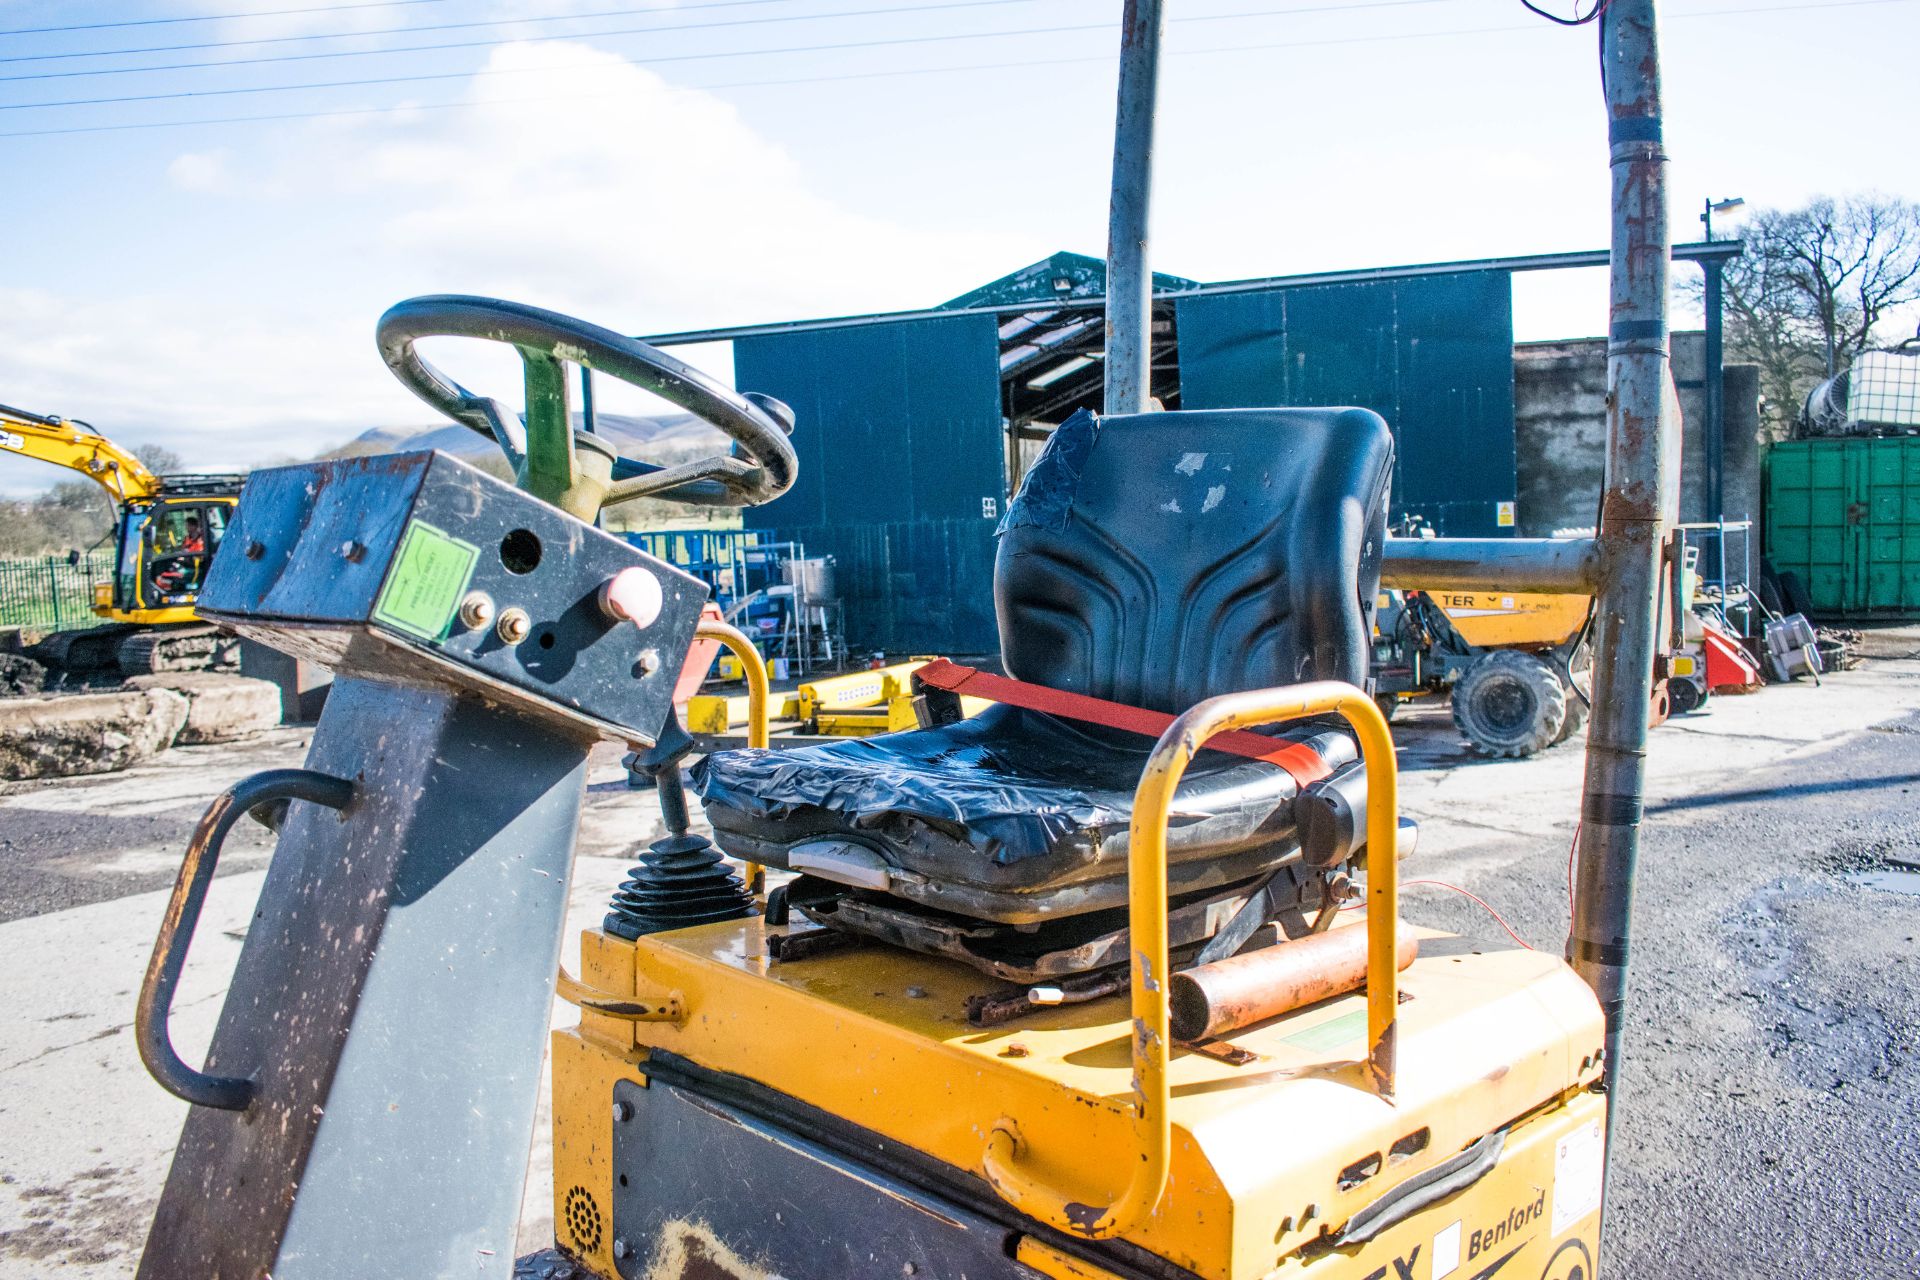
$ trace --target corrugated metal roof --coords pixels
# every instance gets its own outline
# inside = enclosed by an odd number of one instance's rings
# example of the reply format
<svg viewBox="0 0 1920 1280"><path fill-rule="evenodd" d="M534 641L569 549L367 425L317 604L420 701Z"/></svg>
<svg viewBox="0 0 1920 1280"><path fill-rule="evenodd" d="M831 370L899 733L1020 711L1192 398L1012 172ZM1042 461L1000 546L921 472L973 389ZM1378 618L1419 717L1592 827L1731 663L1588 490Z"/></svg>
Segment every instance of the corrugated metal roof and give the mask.
<svg viewBox="0 0 1920 1280"><path fill-rule="evenodd" d="M1475 271L1515 272L1604 267L1610 258L1607 249L1551 254L1528 255L1255 278L1211 283L1195 283L1156 273L1156 296L1162 299L1464 273ZM970 293L934 308L785 321L643 335L640 340L666 346L823 329L846 328L974 313L1010 315L1035 309L1032 300L967 303ZM1673 246L1674 260L1699 261L1737 257L1745 250L1743 241L1729 240ZM1067 298L1052 300L1062 309L1089 310L1104 307L1104 282L1098 295L1070 291ZM983 293L1001 282L997 281L973 293ZM1022 276L1030 267L1001 280ZM1079 258L1084 256L1068 254L1055 257Z"/></svg>

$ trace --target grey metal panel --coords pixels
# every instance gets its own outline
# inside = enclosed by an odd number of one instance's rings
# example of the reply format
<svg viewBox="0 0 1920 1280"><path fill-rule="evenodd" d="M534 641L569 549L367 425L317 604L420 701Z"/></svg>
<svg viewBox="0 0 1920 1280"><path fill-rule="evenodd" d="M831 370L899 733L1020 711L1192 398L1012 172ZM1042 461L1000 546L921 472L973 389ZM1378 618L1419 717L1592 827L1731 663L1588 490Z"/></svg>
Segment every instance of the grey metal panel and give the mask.
<svg viewBox="0 0 1920 1280"><path fill-rule="evenodd" d="M452 709L412 813L409 844L392 883L391 902L359 999L273 1275L279 1280L381 1274L447 1278L508 1274L532 1134L586 767L580 744L531 721L509 721L473 699L461 698Z"/></svg>
<svg viewBox="0 0 1920 1280"><path fill-rule="evenodd" d="M206 1061L210 1073L251 1078L256 1090L248 1111L190 1110L141 1263L145 1280L395 1276L505 1277L510 1271L579 807L590 740L464 695L343 678L337 681L308 756L310 768L355 781L356 799L340 814L296 803L280 838Z"/></svg>
<svg viewBox="0 0 1920 1280"><path fill-rule="evenodd" d="M615 1180L611 1227L621 1276L699 1277L741 1274L725 1264L732 1257L750 1263L754 1272L797 1280L896 1280L903 1275L978 1280L1015 1280L1035 1274L1009 1257L1014 1231L876 1170L859 1166L809 1140L681 1087L656 1080L647 1088L625 1080L615 1085L614 1100L628 1108L626 1121L610 1119Z"/></svg>
<svg viewBox="0 0 1920 1280"><path fill-rule="evenodd" d="M1183 408L1358 405L1385 416L1397 439L1393 514L1426 516L1443 536L1484 536L1500 534L1496 503L1514 499L1511 285L1505 273L1478 271L1341 284L1255 290L1179 298L1177 309Z"/></svg>

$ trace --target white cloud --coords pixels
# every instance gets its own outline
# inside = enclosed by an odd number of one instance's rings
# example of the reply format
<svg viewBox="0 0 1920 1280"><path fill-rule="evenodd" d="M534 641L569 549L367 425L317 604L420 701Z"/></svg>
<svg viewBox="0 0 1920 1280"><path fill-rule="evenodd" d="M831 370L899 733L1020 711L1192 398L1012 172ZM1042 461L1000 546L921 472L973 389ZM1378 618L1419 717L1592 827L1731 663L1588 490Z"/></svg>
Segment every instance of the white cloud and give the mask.
<svg viewBox="0 0 1920 1280"><path fill-rule="evenodd" d="M911 230L842 206L813 189L793 159L753 130L730 104L580 44L500 45L487 66L517 73L473 81L465 94L523 101L315 121L225 149L181 153L166 169L171 185L203 216L235 231L234 261L205 272L180 270L174 245L130 243L130 271L110 297L0 287L0 380L10 403L87 418L115 435L169 444L196 466L230 465L319 450L371 426L432 419L372 358L371 329L379 310L407 295L442 291L496 295L552 308L632 333L934 304L1045 251L1005 235ZM450 371L505 399L517 399L517 377L498 360L450 361Z"/></svg>
<svg viewBox="0 0 1920 1280"><path fill-rule="evenodd" d="M185 191L221 194L232 186L230 170L231 153L225 147L211 151L183 153L170 163L167 170L167 177L174 186Z"/></svg>
<svg viewBox="0 0 1920 1280"><path fill-rule="evenodd" d="M344 122L328 132L331 153L303 156L299 167L313 182L397 196L403 207L381 227L380 248L447 285L577 309L634 331L818 314L850 308L931 303L1017 264L1021 250L1002 235L911 230L859 214L814 191L789 156L750 129L732 105L711 93L674 87L652 72L582 44L504 45L493 51L487 69L507 73L476 82L479 96L511 99L454 112L421 112L405 122Z"/></svg>
<svg viewBox="0 0 1920 1280"><path fill-rule="evenodd" d="M247 314L231 299L127 296L83 301L42 290L0 288L0 382L7 402L29 410L84 419L123 444L161 443L183 455L191 466L212 469L317 453L378 422L428 421L432 414L419 406L370 357L369 320L345 326L324 317L309 317L296 332L284 331L273 319ZM0 493L38 490L66 477L54 469L21 464L0 468Z"/></svg>

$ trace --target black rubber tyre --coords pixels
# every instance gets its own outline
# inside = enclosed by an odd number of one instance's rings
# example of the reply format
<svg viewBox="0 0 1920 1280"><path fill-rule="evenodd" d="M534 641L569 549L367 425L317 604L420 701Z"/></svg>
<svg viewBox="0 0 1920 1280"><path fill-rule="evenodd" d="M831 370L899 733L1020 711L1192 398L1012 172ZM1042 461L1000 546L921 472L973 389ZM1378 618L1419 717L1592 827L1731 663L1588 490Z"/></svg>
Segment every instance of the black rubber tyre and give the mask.
<svg viewBox="0 0 1920 1280"><path fill-rule="evenodd" d="M1668 680L1668 690L1672 714L1688 714L1698 709L1706 700L1703 684L1697 683L1692 679L1683 677Z"/></svg>
<svg viewBox="0 0 1920 1280"><path fill-rule="evenodd" d="M1559 675L1538 656L1515 650L1494 650L1477 659L1455 685L1452 696L1452 714L1457 727L1474 751L1493 757L1516 758L1533 755L1560 740L1566 720L1568 695Z"/></svg>
<svg viewBox="0 0 1920 1280"><path fill-rule="evenodd" d="M1567 685L1562 678L1566 710L1561 729L1555 741L1557 745L1579 735L1586 726L1590 712L1589 703L1580 695L1584 692L1591 697L1591 677L1589 672L1576 672L1575 677L1579 684L1579 689Z"/></svg>

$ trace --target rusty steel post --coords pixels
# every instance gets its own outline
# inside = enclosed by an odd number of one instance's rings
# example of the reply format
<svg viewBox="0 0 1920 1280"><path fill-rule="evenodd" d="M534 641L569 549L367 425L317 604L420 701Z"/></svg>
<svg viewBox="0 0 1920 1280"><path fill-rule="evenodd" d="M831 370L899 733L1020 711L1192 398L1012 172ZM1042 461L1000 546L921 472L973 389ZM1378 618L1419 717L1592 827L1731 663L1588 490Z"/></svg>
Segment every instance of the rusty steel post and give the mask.
<svg viewBox="0 0 1920 1280"><path fill-rule="evenodd" d="M1617 1115L1633 886L1638 850L1662 566L1675 497L1675 422L1669 398L1668 306L1669 234L1654 0L1612 0L1601 17L1603 82L1608 110L1612 174L1611 304L1606 475L1599 529L1604 575L1595 617L1593 708L1586 758L1573 923L1566 958L1594 990L1605 1014L1606 1082L1615 1095L1608 1126Z"/></svg>
<svg viewBox="0 0 1920 1280"><path fill-rule="evenodd" d="M1106 358L1104 372L1104 413L1137 413L1147 409L1151 392L1152 332L1152 276L1149 264L1148 241L1153 139L1156 111L1162 0L1126 0L1123 15L1110 216L1106 295Z"/></svg>

